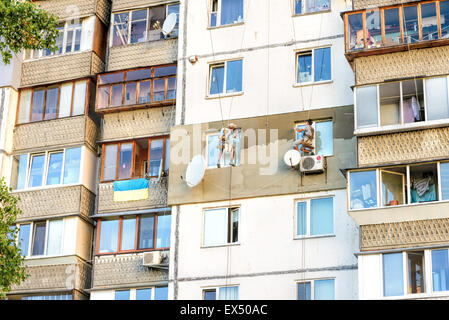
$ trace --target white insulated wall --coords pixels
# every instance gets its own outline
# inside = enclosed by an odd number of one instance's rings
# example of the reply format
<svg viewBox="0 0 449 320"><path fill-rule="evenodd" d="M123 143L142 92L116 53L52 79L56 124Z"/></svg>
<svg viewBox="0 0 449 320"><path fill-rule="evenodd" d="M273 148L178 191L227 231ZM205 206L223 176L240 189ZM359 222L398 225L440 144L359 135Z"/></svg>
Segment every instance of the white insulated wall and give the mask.
<svg viewBox="0 0 449 320"><path fill-rule="evenodd" d="M231 201L233 205L240 205L239 239L240 244L227 246L202 248L203 222L203 209L229 205L228 201L223 202L207 203L180 206L179 222L177 227L176 206L172 211L172 231L170 261L170 279L174 279L174 271L177 269L178 299L201 299L203 287L239 284L240 299L296 299L296 281L329 278L335 278L336 299L357 299L357 259L354 254L358 251L358 231L356 225L346 212L346 190L335 190L325 192L267 197ZM323 196L334 196L334 236L302 239L295 239L296 211L296 200L314 198ZM170 284L169 299L174 297L174 287ZM176 240L178 256L176 265L174 260ZM297 270L308 269L304 273Z"/></svg>
<svg viewBox="0 0 449 320"><path fill-rule="evenodd" d="M244 0L244 24L208 30L207 0L190 1L188 4L187 37L183 38L183 19L181 19L179 46L177 114L177 123L180 124L182 107L185 100L185 124L209 122L229 119L242 118L353 104L353 94L350 87L353 83L353 73L344 55L344 27L340 12L350 10L350 4L342 0L331 0L331 12L292 17L292 1L276 1L271 3L269 16L268 0ZM332 81L315 85L299 86L295 85L296 69L296 51L331 45ZM243 58L242 85L243 94L217 99L207 98L210 62ZM197 55L199 61L193 64L187 58ZM185 57L182 45L186 44ZM181 89L185 80L185 92ZM181 10L182 15L185 9L183 3ZM270 49L265 48L269 42ZM268 30L268 17L270 22Z"/></svg>

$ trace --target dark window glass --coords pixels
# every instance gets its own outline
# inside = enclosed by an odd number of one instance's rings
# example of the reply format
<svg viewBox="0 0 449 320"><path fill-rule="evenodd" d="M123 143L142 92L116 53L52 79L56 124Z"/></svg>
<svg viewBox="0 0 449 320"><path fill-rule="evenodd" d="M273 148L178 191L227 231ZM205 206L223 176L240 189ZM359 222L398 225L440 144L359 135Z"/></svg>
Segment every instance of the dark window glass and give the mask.
<svg viewBox="0 0 449 320"><path fill-rule="evenodd" d="M386 44L387 46L392 45L396 45L401 43L400 28L399 12L399 8L393 8L391 9L385 9L384 11L385 29L385 38Z"/></svg>
<svg viewBox="0 0 449 320"><path fill-rule="evenodd" d="M137 83L127 83L126 86L125 101L125 105L132 105L136 103L136 99L137 91L136 93Z"/></svg>
<svg viewBox="0 0 449 320"><path fill-rule="evenodd" d="M242 60L236 60L234 61L228 61L227 63L226 78L226 93L241 92L242 90Z"/></svg>
<svg viewBox="0 0 449 320"><path fill-rule="evenodd" d="M130 290L119 290L115 291L115 300L129 300L130 298Z"/></svg>
<svg viewBox="0 0 449 320"><path fill-rule="evenodd" d="M154 86L153 91L153 101L163 101L165 98L165 79L155 79L153 82Z"/></svg>
<svg viewBox="0 0 449 320"><path fill-rule="evenodd" d="M164 287L156 287L155 290L155 300L168 300L168 287L166 286Z"/></svg>
<svg viewBox="0 0 449 320"><path fill-rule="evenodd" d="M131 176L132 154L132 143L128 143L124 144L120 144L120 154L119 173L119 179L129 179Z"/></svg>
<svg viewBox="0 0 449 320"><path fill-rule="evenodd" d="M363 49L364 47L364 40L363 21L363 17L362 13L358 13L356 14L352 14L348 15L349 33L349 40L348 38L349 46L349 50L356 50Z"/></svg>
<svg viewBox="0 0 449 320"><path fill-rule="evenodd" d="M152 289L148 288L149 289L137 289L136 292L136 300L151 300L151 295Z"/></svg>
<svg viewBox="0 0 449 320"><path fill-rule="evenodd" d="M217 66L213 66L211 69L210 90L210 94L216 94L221 93L223 92L224 78L224 65L221 65Z"/></svg>
<svg viewBox="0 0 449 320"><path fill-rule="evenodd" d="M154 228L154 216L145 216L145 215L141 217L140 224L140 236L139 247L140 249L144 249L153 248Z"/></svg>
<svg viewBox="0 0 449 320"><path fill-rule="evenodd" d="M408 293L425 293L424 278L424 251L419 251L417 252L411 252L407 254L408 260L408 276L409 278Z"/></svg>
<svg viewBox="0 0 449 320"><path fill-rule="evenodd" d="M44 103L45 95L45 89L37 89L39 90L34 90L33 95L33 101L32 108L31 121L41 121L43 118Z"/></svg>
<svg viewBox="0 0 449 320"><path fill-rule="evenodd" d="M177 66L164 66L166 67L162 67L156 68L154 70L154 76L157 77L161 77L171 75L176 75L177 70Z"/></svg>
<svg viewBox="0 0 449 320"><path fill-rule="evenodd" d="M120 106L122 105L123 85L119 84L121 85L113 85L111 89L111 107L115 107Z"/></svg>
<svg viewBox="0 0 449 320"><path fill-rule="evenodd" d="M150 89L151 84L150 81L143 81L138 85L140 86L139 95L139 103L146 103L150 102L150 95L151 87Z"/></svg>
<svg viewBox="0 0 449 320"><path fill-rule="evenodd" d="M214 289L212 290L204 290L204 300L216 300L216 290Z"/></svg>
<svg viewBox="0 0 449 320"><path fill-rule="evenodd" d="M314 81L319 82L317 81L322 81L331 80L331 47L325 48L315 49L314 54Z"/></svg>
<svg viewBox="0 0 449 320"><path fill-rule="evenodd" d="M127 76L126 77L127 81L129 81L147 79L151 78L151 69L142 69L138 70L132 71L127 72Z"/></svg>
<svg viewBox="0 0 449 320"><path fill-rule="evenodd" d="M449 36L449 0L447 1L440 1L439 5L440 7L440 18L441 30L442 38L448 38Z"/></svg>
<svg viewBox="0 0 449 320"><path fill-rule="evenodd" d="M161 31L165 18L166 11L166 7L164 5L162 6L151 7L149 10L149 27L148 40L151 41L158 40L163 38L163 35Z"/></svg>
<svg viewBox="0 0 449 320"><path fill-rule="evenodd" d="M434 40L438 39L438 28L436 12L436 2L421 4L422 26L422 38L425 42L425 40Z"/></svg>
<svg viewBox="0 0 449 320"><path fill-rule="evenodd" d="M45 155L39 155L37 156L32 156L30 173L29 176L29 181L28 186L31 187L38 187L42 185L43 181L43 177L45 162Z"/></svg>
<svg viewBox="0 0 449 320"><path fill-rule="evenodd" d="M58 102L58 99L59 87L51 87L47 89L47 93L45 111L45 120L52 119L56 118Z"/></svg>
<svg viewBox="0 0 449 320"><path fill-rule="evenodd" d="M98 84L107 84L111 83L122 82L124 79L124 73L122 72L118 72L120 73L113 73L100 76L100 83Z"/></svg>
<svg viewBox="0 0 449 320"><path fill-rule="evenodd" d="M221 25L225 25L243 22L243 0L221 0Z"/></svg>
<svg viewBox="0 0 449 320"><path fill-rule="evenodd" d="M297 83L306 83L312 81L312 54L311 52L309 53L302 53L298 55L298 62Z"/></svg>
<svg viewBox="0 0 449 320"><path fill-rule="evenodd" d="M163 139L151 140L150 158L149 175L152 176L159 176L159 172L162 164L163 148Z"/></svg>
<svg viewBox="0 0 449 320"><path fill-rule="evenodd" d="M133 11L132 13L131 32L130 43L133 43L142 42L146 40L146 22L147 10L145 9L143 10Z"/></svg>
<svg viewBox="0 0 449 320"><path fill-rule="evenodd" d="M419 40L419 30L418 19L417 6L407 6L403 8L403 19L404 35L404 39L405 43L411 43L418 42Z"/></svg>
<svg viewBox="0 0 449 320"><path fill-rule="evenodd" d="M38 222L34 224L34 228L33 245L32 255L42 255L44 254L45 242L46 224L45 220L44 222Z"/></svg>
<svg viewBox="0 0 449 320"><path fill-rule="evenodd" d="M113 31L113 44L111 45L116 46L123 45L128 43L128 28L129 16L129 12L125 12L127 13L114 14Z"/></svg>
<svg viewBox="0 0 449 320"><path fill-rule="evenodd" d="M303 283L298 283L298 300L311 300L311 284L310 282L307 282Z"/></svg>
<svg viewBox="0 0 449 320"><path fill-rule="evenodd" d="M176 98L176 86L177 82L176 81L176 77L170 77L172 78L168 78L167 91L167 95L166 99L169 100L177 99Z"/></svg>

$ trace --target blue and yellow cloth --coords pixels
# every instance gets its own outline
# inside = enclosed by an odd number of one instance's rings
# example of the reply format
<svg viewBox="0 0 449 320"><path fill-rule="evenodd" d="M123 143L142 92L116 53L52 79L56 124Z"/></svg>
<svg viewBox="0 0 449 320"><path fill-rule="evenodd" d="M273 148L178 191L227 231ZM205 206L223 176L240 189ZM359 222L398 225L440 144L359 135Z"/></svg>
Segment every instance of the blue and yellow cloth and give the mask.
<svg viewBox="0 0 449 320"><path fill-rule="evenodd" d="M114 202L123 201L128 201L143 200L149 198L149 181L146 179L131 179L133 180L115 181L114 184Z"/></svg>

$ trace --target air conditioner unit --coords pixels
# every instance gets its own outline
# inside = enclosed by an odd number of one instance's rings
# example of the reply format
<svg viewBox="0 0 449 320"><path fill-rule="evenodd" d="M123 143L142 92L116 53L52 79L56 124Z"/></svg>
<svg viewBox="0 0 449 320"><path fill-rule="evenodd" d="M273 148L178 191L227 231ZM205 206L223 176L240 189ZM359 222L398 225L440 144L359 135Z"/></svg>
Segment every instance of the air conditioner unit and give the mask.
<svg viewBox="0 0 449 320"><path fill-rule="evenodd" d="M147 252L143 253L143 258L142 265L145 266L149 266L147 267L161 265L162 259L162 255L161 251L154 251L152 252Z"/></svg>
<svg viewBox="0 0 449 320"><path fill-rule="evenodd" d="M320 155L316 155L312 156L305 156L301 158L300 164L300 168L301 172L308 173L312 173L323 172L324 170L324 157Z"/></svg>

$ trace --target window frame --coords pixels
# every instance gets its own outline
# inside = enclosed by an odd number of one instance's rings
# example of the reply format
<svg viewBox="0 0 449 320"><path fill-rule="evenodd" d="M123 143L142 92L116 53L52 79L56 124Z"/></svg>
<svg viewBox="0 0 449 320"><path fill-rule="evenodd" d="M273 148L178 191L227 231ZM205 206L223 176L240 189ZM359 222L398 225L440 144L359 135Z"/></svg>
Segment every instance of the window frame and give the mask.
<svg viewBox="0 0 449 320"><path fill-rule="evenodd" d="M137 295L137 290L148 289L152 290L151 291L151 297L150 301L155 301L156 289L157 288L163 287L167 287L168 289L168 285L162 286L161 285L157 286L142 287L134 288L130 288L126 289L126 288L114 290L114 300L116 301L120 301L115 299L116 293L116 291L129 291L129 301L138 300L136 299Z"/></svg>
<svg viewBox="0 0 449 320"><path fill-rule="evenodd" d="M118 47L131 45L140 43L156 41L169 39L178 37L178 34L169 36L169 37L156 40L149 40L149 15L150 9L155 7L164 6L165 12L165 19L167 18L168 6L179 4L180 6L180 2L175 2L171 3L167 3L148 6L143 7L130 10L123 10L111 13L111 18L110 35L108 41L108 47ZM130 41L131 37L132 12L137 11L141 11L146 10L146 20L145 37L144 41L131 43ZM126 43L118 45L113 45L115 20L115 14L122 14L127 12L128 16L128 23L127 30L128 34ZM143 21L142 19L138 21ZM178 15L179 18L179 12Z"/></svg>
<svg viewBox="0 0 449 320"><path fill-rule="evenodd" d="M292 16L294 17L298 17L306 15L317 14L330 12L332 11L332 7L331 0L328 0L328 4L329 6L327 9L318 11L313 11L311 12L305 11L306 7L306 1L308 0L302 0L301 7L303 12L301 13L296 13L296 0L291 0L292 6Z"/></svg>
<svg viewBox="0 0 449 320"><path fill-rule="evenodd" d="M326 277L324 278L317 278L305 279L297 280L295 281L296 293L296 300L299 300L299 296L298 287L299 284L308 283L310 283L310 295L311 299L309 300L316 300L315 297L315 281L326 280L333 280L334 286L334 298L336 298L337 286L337 278L335 277ZM300 300L303 301L308 301L306 300Z"/></svg>
<svg viewBox="0 0 449 320"><path fill-rule="evenodd" d="M213 29L227 27L241 25L245 23L245 0L242 0L242 5L243 9L242 16L242 21L237 22L235 23L225 24L221 24L222 2L222 0L216 0L217 2L217 11L212 11L213 5L213 1L215 0L209 0L208 3L208 20L207 29ZM211 17L214 12L216 15L216 25L214 26L211 25L212 19Z"/></svg>
<svg viewBox="0 0 449 320"><path fill-rule="evenodd" d="M334 65L333 61L332 44L327 44L325 45L309 48L303 48L294 50L295 55L295 64L294 83L294 87L300 87L304 86L313 85L324 84L333 82L333 76L334 72L333 71ZM327 80L315 81L315 51L320 49L324 49L329 47L330 51L330 79ZM311 60L312 68L311 77L311 81L305 82L298 82L298 73L299 69L298 58L301 55L305 55L309 53L311 51Z"/></svg>
<svg viewBox="0 0 449 320"><path fill-rule="evenodd" d="M64 238L66 230L66 226L65 223L64 218L58 218L54 219L48 219L17 223L16 225L20 230L20 226L25 225L30 225L30 232L28 242L28 252L24 255L25 259L31 259L45 257L56 257L64 255ZM62 233L60 241L60 246L61 246L59 254L51 255L47 255L48 245L48 237L50 222L52 221L62 221ZM45 228L44 251L43 255L32 255L35 235L35 223L46 222ZM19 233L16 239L15 238L15 242L18 246L20 240Z"/></svg>
<svg viewBox="0 0 449 320"><path fill-rule="evenodd" d="M79 116L83 116L87 114L89 109L89 106L92 81L90 78L83 78L75 80L61 82L57 84L58 90L56 117L51 119L45 119L45 115L47 104L47 94L48 88L53 88L57 86L55 84L51 84L44 86L37 86L26 88L21 88L18 96L16 109L16 113L15 126L18 126L27 124L60 119ZM75 92L75 88L77 83L83 82L84 80L86 83L86 88L85 97L84 110L83 114L73 115ZM31 121L32 113L32 108L34 95L34 91L45 88L44 102L42 115L42 119L35 121ZM70 116L59 117L61 98L61 90L63 86L70 83L72 84L72 89L70 101ZM26 90L31 90L31 93L29 109L29 114L28 118L26 122L19 123L20 107L21 100L23 92L28 91Z"/></svg>
<svg viewBox="0 0 449 320"><path fill-rule="evenodd" d="M177 67L177 64L165 64L163 65L134 68L121 71L116 71L97 75L97 77L95 111L99 113L104 113L110 111L115 113L118 109L123 110L131 110L134 108L149 106L170 105L176 101L176 93L174 99L167 99L169 90L169 80L173 78L176 80L175 83L177 83L177 72L175 74L163 76L155 76L155 70L159 68L170 67ZM164 100L154 101L154 81L163 79L165 81L164 88ZM150 101L141 103L139 102L140 90L140 86L142 82L150 82ZM122 85L122 91L121 104L118 106L111 106L112 96L112 86ZM132 83L136 83L136 98L134 104L126 104L126 85ZM146 69L150 70L151 76L147 78L135 80L127 80L127 76L129 72L144 70ZM108 106L101 108L98 105L99 101L100 89L105 87L109 87L108 94ZM116 74L118 74L123 72L123 80L121 81L113 82L102 84L100 80L102 76ZM175 92L178 91L176 87Z"/></svg>
<svg viewBox="0 0 449 320"><path fill-rule="evenodd" d="M220 288L231 288L236 287L238 288L239 300L240 298L240 284L229 284L225 285L208 287L203 287L202 290L202 300L205 300L205 293L215 291L216 298L215 302L216 301L220 300Z"/></svg>
<svg viewBox="0 0 449 320"><path fill-rule="evenodd" d="M448 290L439 290L435 291L434 285L433 272L433 257L432 255L433 251L440 251L444 250L447 252L448 258L448 266L449 264L449 249L447 248L432 248L434 249L425 250L424 257L426 260L427 258L426 251L429 251L429 259L428 264L427 262L428 267L424 269L425 271L424 275L425 273L424 279L426 279L426 269L428 270L427 272L430 272L430 276L431 284L426 285L427 292L441 294L446 292L447 293L449 292L449 288L446 289Z"/></svg>
<svg viewBox="0 0 449 320"><path fill-rule="evenodd" d="M352 11L344 13L345 35L345 53L363 51L369 49L377 49L386 48L403 45L408 45L408 43L404 41L405 37L404 24L404 7L415 6L417 7L418 28L419 34L419 41L415 43L442 40L447 38L442 38L441 21L440 0L434 0L432 1L426 1L407 4L391 5L378 8L380 16L380 22L381 34L382 34L380 47L372 48L368 48L366 36L367 35L366 12L374 10L372 9L374 8ZM423 40L423 35L422 14L421 5L431 3L435 3L435 8L438 37L437 39ZM348 16L354 14L359 14L362 13L363 25L363 48L360 50L349 50L349 29ZM385 34L385 18L384 11L390 9L398 9L399 22L400 28L400 43L392 45L387 45Z"/></svg>
<svg viewBox="0 0 449 320"><path fill-rule="evenodd" d="M244 60L243 56L238 58L235 58L224 60L208 62L208 66L209 70L208 73L207 86L207 90L206 99L209 98L225 97L229 96L242 95L244 92L244 83L243 79L244 69ZM241 91L230 92L226 92L227 90L227 78L228 62L241 60L241 79L242 87ZM222 64L224 69L223 74L223 91L219 93L210 94L212 82L212 70L220 66Z"/></svg>
<svg viewBox="0 0 449 320"><path fill-rule="evenodd" d="M23 55L23 59L25 62L30 61L53 57L82 52L83 36L83 31L85 32L83 26L84 18L78 18L74 19L69 19L60 23L64 23L63 32L62 53L56 52L52 52L48 55L45 55L44 53L46 49L28 49L24 50ZM80 40L80 49L75 51L76 32L81 29ZM69 31L73 31L71 46L71 51L69 52L66 51L67 47L68 39L67 40ZM73 20L79 22L79 25L72 25L69 23Z"/></svg>
<svg viewBox="0 0 449 320"><path fill-rule="evenodd" d="M335 211L335 195L333 194L331 195L325 195L294 200L294 235L293 239L295 240L304 239L315 238L334 237L335 235L336 218ZM333 229L332 233L324 234L311 235L311 200L316 200L319 199L332 199L333 204L332 209L333 209L332 216L332 225ZM306 203L306 224L307 222L306 231L306 235L298 235L298 203Z"/></svg>
<svg viewBox="0 0 449 320"><path fill-rule="evenodd" d="M220 130L216 133L207 133L206 136L206 140L205 153L204 157L206 161L206 170L211 169L219 169L216 164L210 165L209 164L209 138L213 136L217 136L220 134ZM235 153L234 157L234 161L239 160L236 164L235 166L237 167L241 165L241 156L243 144L244 142L242 130L239 128L236 129L240 129L240 141L239 154ZM223 168L230 167L230 163L228 166L225 162L225 157L224 153L226 152L225 150L222 157L220 160L220 164L221 168Z"/></svg>
<svg viewBox="0 0 449 320"><path fill-rule="evenodd" d="M317 131L316 126L317 123L330 122L332 125L332 153L330 154L317 154L315 148L313 151L315 155L320 155L324 157L332 157L335 155L334 152L334 129L333 124L334 126L334 121L331 117L330 119L325 119L313 120L312 128L314 129L314 135L313 144L316 149L316 139L315 139ZM305 126L306 125L306 121L302 121L300 122L295 122L294 131L295 135L294 137L294 141L297 140L297 133L295 129L301 126Z"/></svg>
<svg viewBox="0 0 449 320"><path fill-rule="evenodd" d="M48 150L43 152L31 153L26 153L14 155L15 157L19 157L22 155L27 155L26 172L24 184L24 189L13 189L13 191L20 192L29 190L33 190L65 186L69 186L78 185L81 183L81 175L82 169L84 165L84 150L83 146L73 146L75 147ZM66 156L66 150L75 149L80 147L80 166L79 171L78 182L72 183L68 183L64 184L64 176ZM47 176L49 163L50 159L50 155L56 153L60 153L63 152L63 160L61 170L61 176L60 183L58 184L47 185ZM29 184L29 180L31 171L32 157L44 155L44 168L42 172L42 183L40 186L30 187ZM13 173L11 170L11 177Z"/></svg>
<svg viewBox="0 0 449 320"><path fill-rule="evenodd" d="M136 141L141 139L125 140L117 142L108 142L102 144L101 163L101 176L100 183L108 183L116 181L122 181L143 178L147 175L150 167L149 162L151 158L151 140L163 140L162 162L161 165L162 172L168 172L169 170L165 170L166 164L167 141L171 137L168 135L161 136L155 136L147 138L141 138L148 140L148 146L147 167L147 171L143 177L139 177L135 175L135 167L136 145ZM122 144L128 144L132 142L132 151L131 170L131 174L129 178L119 179L119 173L120 153ZM117 145L117 151L116 168L115 179L107 180L104 179L104 170L106 150L106 145ZM155 178L159 176L149 176L149 178Z"/></svg>
<svg viewBox="0 0 449 320"><path fill-rule="evenodd" d="M417 205L434 204L436 203L449 202L449 199L445 200L442 199L442 188L441 169L440 167L441 163L449 163L449 160L443 160L439 161L431 161L419 163L392 165L382 167L348 170L346 174L347 182L347 193L348 200L347 207L347 211L350 212L367 210L386 209L392 207L403 207ZM355 172L364 172L367 171L376 171L376 184L377 206L373 207L365 208L351 209L351 184L350 173ZM392 206L382 206L381 196L382 180L381 181L380 171L384 171L392 168L405 168L406 172L405 178L406 188L404 195L407 201L403 204ZM436 176L433 181L438 185L435 188L435 193L437 200L420 202L411 202L411 176L410 172L412 167L419 167L425 165L432 165L434 164L436 168Z"/></svg>
<svg viewBox="0 0 449 320"><path fill-rule="evenodd" d="M200 248L202 249L219 247L236 245L240 245L241 241L241 205L236 205L229 206L214 207L202 208L202 229L201 244ZM226 218L226 243L207 245L204 243L205 237L205 230L206 226L205 221L207 211L219 210L222 209L227 209ZM238 211L238 219L237 242L228 242L232 240L233 235L232 226L232 220L229 219L234 211Z"/></svg>
<svg viewBox="0 0 449 320"><path fill-rule="evenodd" d="M163 212L156 212L152 213L148 213L132 215L124 215L112 218L111 220L119 220L117 239L117 252L106 252L100 253L101 231L102 220L110 217L102 217L98 218L97 223L96 237L95 252L95 256L112 255L132 253L137 253L153 251L166 251L170 249L170 247L165 247L157 248L157 238L158 216L162 216L171 215L171 213ZM150 215L154 217L153 226L153 248L147 248L141 249L139 248L140 236L140 231L141 221L142 215ZM135 218L136 222L135 224L134 249L121 250L122 239L123 229L123 218L131 216Z"/></svg>

